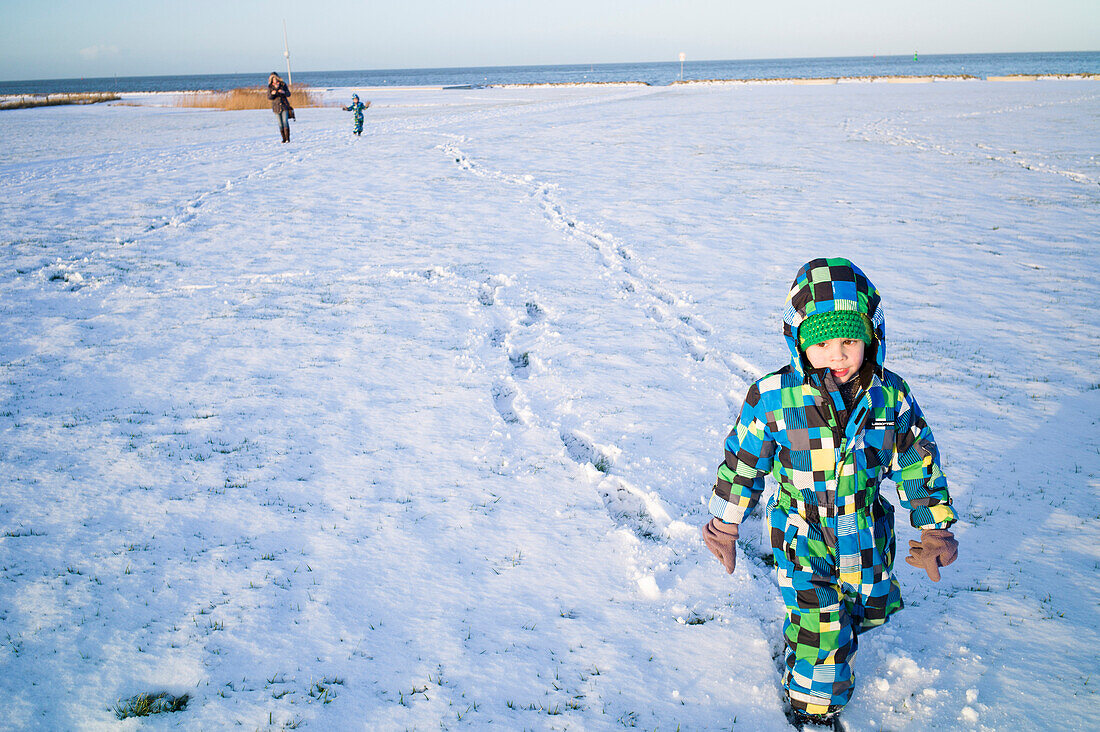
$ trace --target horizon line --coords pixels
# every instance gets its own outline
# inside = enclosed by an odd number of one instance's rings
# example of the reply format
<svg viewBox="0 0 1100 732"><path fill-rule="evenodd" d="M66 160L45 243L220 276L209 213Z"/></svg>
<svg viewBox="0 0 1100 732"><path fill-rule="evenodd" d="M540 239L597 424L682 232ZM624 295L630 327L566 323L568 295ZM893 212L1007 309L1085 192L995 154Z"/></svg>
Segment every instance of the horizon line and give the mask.
<svg viewBox="0 0 1100 732"><path fill-rule="evenodd" d="M622 61L591 63L518 64L496 65L400 67L388 68L338 69L299 69L298 73L387 72L464 70L483 69L527 69L531 68L598 67L645 64L661 64L680 65L679 60ZM0 79L0 83L38 82L53 81L94 80L220 76L242 76L249 75L266 76L270 71L236 71L212 73L175 73L163 74L51 77L23 79ZM882 54L825 56L797 56L686 60L684 64L697 63L761 62L766 61L856 59L881 58L907 58L909 54L888 53ZM1075 51L1020 51L929 53L924 56L931 58L946 56L991 56L1014 55L1077 54L1100 53L1100 50L1079 50ZM920 56L919 50L912 55Z"/></svg>

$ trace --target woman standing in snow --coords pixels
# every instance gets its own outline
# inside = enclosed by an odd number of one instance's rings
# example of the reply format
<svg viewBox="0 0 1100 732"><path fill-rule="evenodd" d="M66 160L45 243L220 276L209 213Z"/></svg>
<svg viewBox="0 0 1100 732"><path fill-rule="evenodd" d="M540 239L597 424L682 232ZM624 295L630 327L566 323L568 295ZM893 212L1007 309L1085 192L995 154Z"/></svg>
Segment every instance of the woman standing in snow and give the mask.
<svg viewBox="0 0 1100 732"><path fill-rule="evenodd" d="M289 120L293 118L293 109L289 102L290 91L287 85L275 71L270 73L268 85L268 97L271 102L273 111L278 117L279 128L283 143L289 142L290 138Z"/></svg>

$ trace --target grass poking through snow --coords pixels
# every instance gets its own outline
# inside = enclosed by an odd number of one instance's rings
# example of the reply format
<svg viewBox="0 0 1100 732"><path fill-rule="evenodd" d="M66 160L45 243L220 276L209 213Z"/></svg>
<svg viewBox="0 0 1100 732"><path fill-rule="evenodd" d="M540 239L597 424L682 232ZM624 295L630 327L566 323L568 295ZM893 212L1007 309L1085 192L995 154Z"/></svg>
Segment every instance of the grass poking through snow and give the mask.
<svg viewBox="0 0 1100 732"><path fill-rule="evenodd" d="M108 101L115 101L120 99L120 95L113 93L59 93L41 95L35 94L12 96L0 100L0 110L7 109L18 109L45 106L80 104L91 104Z"/></svg>
<svg viewBox="0 0 1100 732"><path fill-rule="evenodd" d="M114 707L114 712L119 721L132 717L143 717L163 713L181 711L185 709L190 698L188 694L174 696L166 692L160 692L151 694L142 693L128 699L118 701Z"/></svg>

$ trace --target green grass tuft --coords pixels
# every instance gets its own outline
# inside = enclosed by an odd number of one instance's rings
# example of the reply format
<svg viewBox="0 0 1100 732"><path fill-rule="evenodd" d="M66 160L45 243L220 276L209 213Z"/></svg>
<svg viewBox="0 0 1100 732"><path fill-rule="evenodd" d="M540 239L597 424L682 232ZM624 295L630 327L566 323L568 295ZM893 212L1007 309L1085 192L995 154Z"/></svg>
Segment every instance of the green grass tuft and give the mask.
<svg viewBox="0 0 1100 732"><path fill-rule="evenodd" d="M187 694L174 696L166 692L150 693L143 693L116 703L114 709L115 716L121 721L131 717L143 717L162 713L183 711L191 697Z"/></svg>

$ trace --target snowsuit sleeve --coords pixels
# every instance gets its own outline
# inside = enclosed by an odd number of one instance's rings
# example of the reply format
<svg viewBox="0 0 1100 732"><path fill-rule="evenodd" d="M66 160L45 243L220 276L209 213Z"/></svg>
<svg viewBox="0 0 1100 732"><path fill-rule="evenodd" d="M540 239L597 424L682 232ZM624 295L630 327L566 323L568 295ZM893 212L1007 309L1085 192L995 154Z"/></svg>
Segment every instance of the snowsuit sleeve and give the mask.
<svg viewBox="0 0 1100 732"><path fill-rule="evenodd" d="M725 441L725 459L718 467L717 478L708 505L709 512L721 521L738 524L751 512L759 500L764 487L764 478L771 470L776 445L768 425L762 407L759 386L754 383L746 396L738 420Z"/></svg>
<svg viewBox="0 0 1100 732"><path fill-rule="evenodd" d="M939 453L931 430L926 423L919 406L909 391L908 385L903 383L903 399L899 402L895 426L895 442L892 459L886 477L895 482L902 507L910 512L910 522L916 529L947 528L957 519L948 490L946 478L941 470Z"/></svg>

